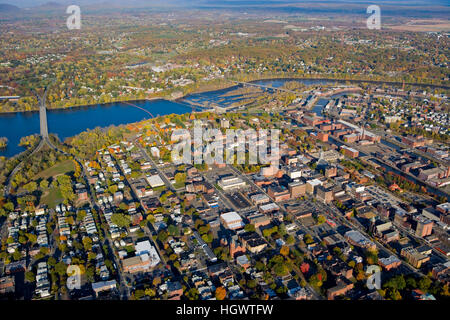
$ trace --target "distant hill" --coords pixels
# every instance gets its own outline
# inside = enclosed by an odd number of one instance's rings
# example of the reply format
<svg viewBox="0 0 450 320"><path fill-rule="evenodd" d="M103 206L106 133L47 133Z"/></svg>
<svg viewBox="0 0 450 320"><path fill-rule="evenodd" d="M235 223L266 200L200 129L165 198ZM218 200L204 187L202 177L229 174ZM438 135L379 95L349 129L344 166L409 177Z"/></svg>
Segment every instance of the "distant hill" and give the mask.
<svg viewBox="0 0 450 320"><path fill-rule="evenodd" d="M365 5L374 4L396 6L449 6L448 0L0 0L2 3L9 4L23 8L37 7L44 5L50 1L54 6L55 4L66 6L73 4L81 6L101 5L110 5L127 7L164 6L200 7L246 7L263 6L261 7L274 6L301 5L302 3L335 5L340 4L361 4Z"/></svg>
<svg viewBox="0 0 450 320"><path fill-rule="evenodd" d="M51 6L49 7L60 6L65 6L61 3L59 3L52 1L44 3L40 6L42 7Z"/></svg>
<svg viewBox="0 0 450 320"><path fill-rule="evenodd" d="M65 8L66 6L64 4L55 2L54 1L52 2L47 2L35 8L42 9L52 9Z"/></svg>
<svg viewBox="0 0 450 320"><path fill-rule="evenodd" d="M22 10L18 7L14 5L0 3L0 12L4 13L7 12L18 12Z"/></svg>

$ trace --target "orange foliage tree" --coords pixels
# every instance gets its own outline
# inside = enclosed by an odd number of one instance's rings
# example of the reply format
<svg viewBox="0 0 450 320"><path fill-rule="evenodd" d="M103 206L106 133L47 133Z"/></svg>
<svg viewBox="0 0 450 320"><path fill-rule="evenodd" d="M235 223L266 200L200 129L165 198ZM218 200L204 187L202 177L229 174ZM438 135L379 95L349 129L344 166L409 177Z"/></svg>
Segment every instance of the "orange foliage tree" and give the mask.
<svg viewBox="0 0 450 320"><path fill-rule="evenodd" d="M224 300L226 296L226 289L223 287L218 287L215 292L215 296L217 300Z"/></svg>

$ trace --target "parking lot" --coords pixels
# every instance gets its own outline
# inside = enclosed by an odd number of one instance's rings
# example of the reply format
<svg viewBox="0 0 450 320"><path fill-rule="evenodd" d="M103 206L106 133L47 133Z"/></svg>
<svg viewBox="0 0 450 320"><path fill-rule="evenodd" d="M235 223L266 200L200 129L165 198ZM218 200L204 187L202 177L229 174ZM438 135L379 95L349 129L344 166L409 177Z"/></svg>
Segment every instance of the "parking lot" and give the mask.
<svg viewBox="0 0 450 320"><path fill-rule="evenodd" d="M392 195L380 188L374 185L366 187L366 191L375 199L383 203L389 203L393 205L399 205L397 204L401 202L401 200Z"/></svg>

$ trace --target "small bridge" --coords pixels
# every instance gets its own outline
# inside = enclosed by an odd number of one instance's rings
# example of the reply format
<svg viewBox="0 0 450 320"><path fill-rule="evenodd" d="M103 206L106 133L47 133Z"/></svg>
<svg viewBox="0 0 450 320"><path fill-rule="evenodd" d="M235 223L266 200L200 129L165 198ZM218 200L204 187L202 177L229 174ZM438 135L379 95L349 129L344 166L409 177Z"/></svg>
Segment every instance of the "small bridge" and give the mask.
<svg viewBox="0 0 450 320"><path fill-rule="evenodd" d="M35 148L26 158L30 157L40 151L46 144L49 148L57 150L57 149L51 142L49 138L47 116L46 107L45 103L48 90L47 86L42 97L35 92L34 93L39 103L40 134L41 140ZM4 194L7 198L11 192L11 182L16 173L19 171L24 161L22 161L13 169L5 182Z"/></svg>

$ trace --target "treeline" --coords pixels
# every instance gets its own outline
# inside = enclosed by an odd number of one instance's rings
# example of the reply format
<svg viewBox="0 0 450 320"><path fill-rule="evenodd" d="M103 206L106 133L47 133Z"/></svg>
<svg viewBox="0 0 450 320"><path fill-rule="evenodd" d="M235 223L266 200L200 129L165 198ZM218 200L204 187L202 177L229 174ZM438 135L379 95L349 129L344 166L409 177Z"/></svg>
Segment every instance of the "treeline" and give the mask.
<svg viewBox="0 0 450 320"><path fill-rule="evenodd" d="M130 131L124 126L111 126L111 127L104 129L97 128L92 130L85 131L76 136L72 138L67 139L67 144L70 145L70 153L75 155L82 159L86 159L90 158L94 156L98 150L103 149L110 145L115 144L120 141L123 137L124 133Z"/></svg>

